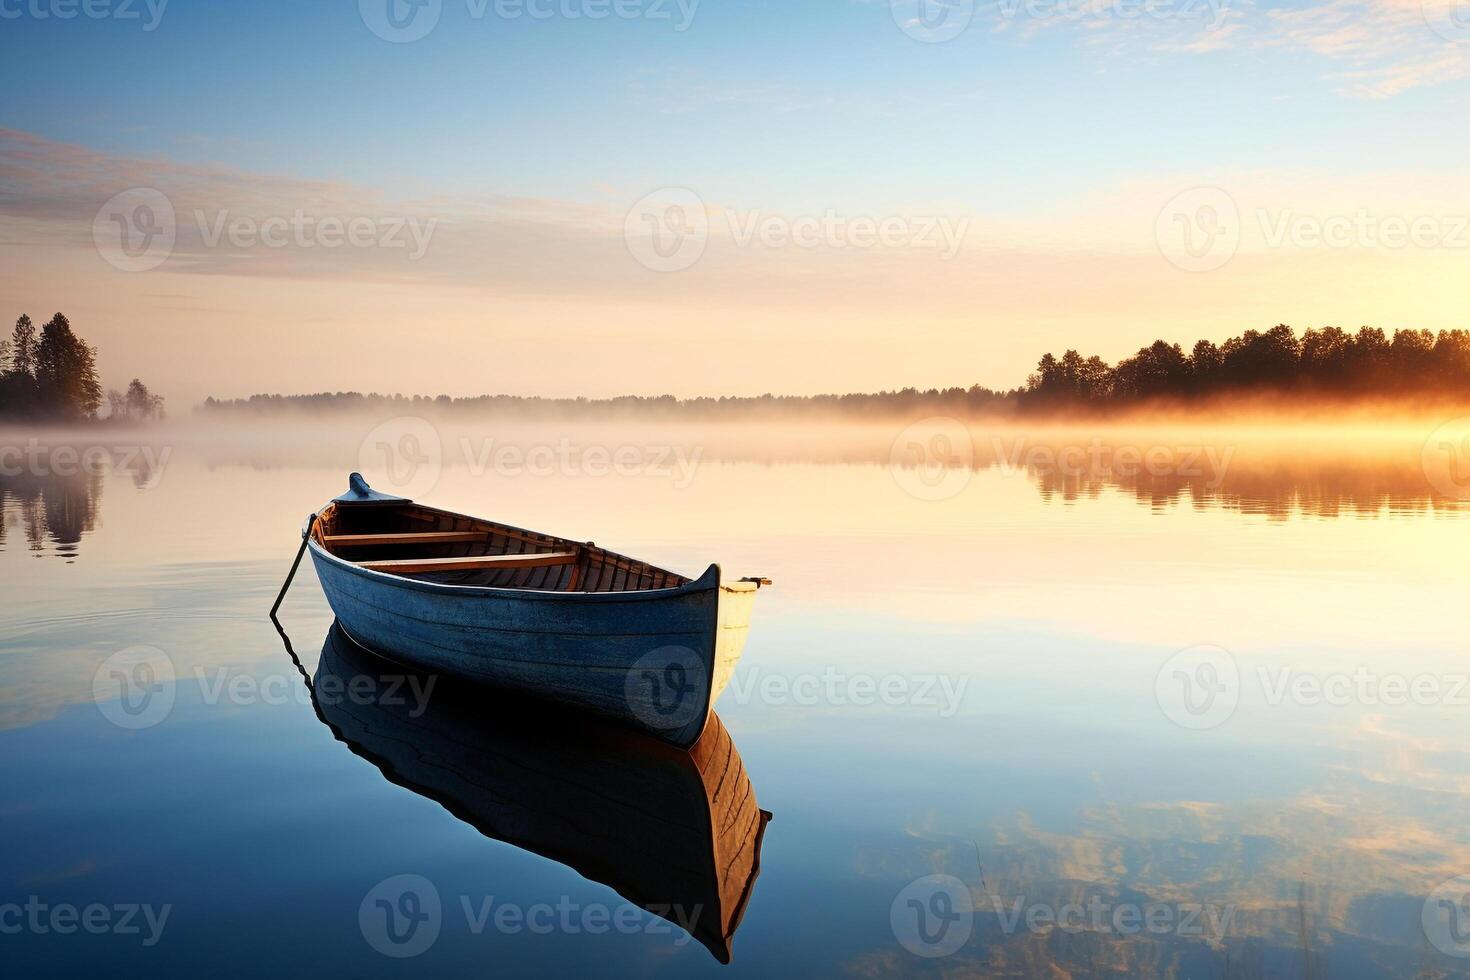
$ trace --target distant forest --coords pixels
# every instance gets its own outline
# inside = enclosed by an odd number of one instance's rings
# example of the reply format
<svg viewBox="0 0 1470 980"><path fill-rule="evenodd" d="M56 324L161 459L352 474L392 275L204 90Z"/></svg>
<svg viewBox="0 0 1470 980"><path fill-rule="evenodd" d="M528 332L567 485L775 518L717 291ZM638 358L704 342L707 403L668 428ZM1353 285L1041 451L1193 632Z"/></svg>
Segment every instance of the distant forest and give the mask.
<svg viewBox="0 0 1470 980"><path fill-rule="evenodd" d="M21 419L35 421L76 422L97 420L105 397L96 369L97 349L76 334L66 316L58 312L37 331L29 315L20 315L9 338L0 341L0 421ZM163 417L163 398L150 392L140 380L134 378L126 391L108 390L105 396L109 412L106 420L118 422L156 419Z"/></svg>
<svg viewBox="0 0 1470 980"><path fill-rule="evenodd" d="M1284 400L1339 401L1368 400L1470 400L1470 330L1399 330L1390 338L1379 328L1363 327L1353 334L1336 327L1310 328L1299 338L1290 326L1278 325L1265 331L1249 330L1218 345L1202 339L1189 350L1160 340L1111 366L1097 355L1084 357L1075 350L1043 355L1023 386L1003 392L979 386L885 391L874 394L676 398L671 396L566 399L497 395L454 398L341 392L286 396L261 394L234 400L207 399L196 411L218 414L294 411L322 412L385 408L400 412L443 411L470 414L534 415L626 413L652 417L782 415L794 411L862 416L904 413L919 409L964 413L1035 414L1116 410L1161 403L1202 405L1230 396L1263 396Z"/></svg>

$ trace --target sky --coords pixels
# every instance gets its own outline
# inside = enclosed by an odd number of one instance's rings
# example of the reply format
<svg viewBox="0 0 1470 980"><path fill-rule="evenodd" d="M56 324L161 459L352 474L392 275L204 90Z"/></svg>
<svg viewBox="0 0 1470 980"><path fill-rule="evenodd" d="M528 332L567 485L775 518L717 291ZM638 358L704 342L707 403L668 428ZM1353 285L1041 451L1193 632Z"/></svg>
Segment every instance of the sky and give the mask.
<svg viewBox="0 0 1470 980"><path fill-rule="evenodd" d="M1447 0L1334 0L1272 4L1204 0L381 0L0 0L0 318L63 312L97 348L106 385L140 376L179 409L205 398L328 390L567 395L805 393L1021 382L1042 351L1073 347L1115 360L1160 337L1189 344L1284 322L1298 326L1463 327L1470 262L1470 10Z"/></svg>

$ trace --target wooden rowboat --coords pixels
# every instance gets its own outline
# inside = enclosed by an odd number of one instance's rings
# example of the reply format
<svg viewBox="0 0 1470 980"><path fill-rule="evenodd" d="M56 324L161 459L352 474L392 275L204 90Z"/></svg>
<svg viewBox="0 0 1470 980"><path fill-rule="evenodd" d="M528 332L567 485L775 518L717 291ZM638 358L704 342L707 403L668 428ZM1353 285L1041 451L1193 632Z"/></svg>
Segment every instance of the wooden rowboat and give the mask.
<svg viewBox="0 0 1470 980"><path fill-rule="evenodd" d="M438 803L483 834L566 865L590 880L612 887L624 899L687 930L723 964L731 960L731 944L759 876L762 844L770 813L758 807L754 789L736 747L717 715L712 715L704 733L687 752L641 734L619 730L594 719L555 711L518 711L516 706L436 688L422 704L403 696L403 677L356 645L335 626L328 633L311 690L318 716L352 751L378 767L386 779Z"/></svg>
<svg viewBox="0 0 1470 980"><path fill-rule="evenodd" d="M728 683L744 646L755 592L765 579L724 580L716 563L695 579L595 546L426 506L374 491L354 472L347 491L312 516L305 532L318 578L341 627L361 646L402 663L570 705L687 748L700 736L716 699Z"/></svg>

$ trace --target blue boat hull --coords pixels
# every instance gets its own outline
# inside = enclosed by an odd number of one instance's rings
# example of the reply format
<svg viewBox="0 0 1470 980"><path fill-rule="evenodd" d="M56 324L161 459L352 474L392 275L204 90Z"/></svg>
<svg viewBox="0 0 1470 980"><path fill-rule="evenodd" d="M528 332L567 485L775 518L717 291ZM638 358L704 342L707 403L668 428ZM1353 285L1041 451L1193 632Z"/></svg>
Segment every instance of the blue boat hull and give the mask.
<svg viewBox="0 0 1470 980"><path fill-rule="evenodd" d="M715 699L728 682L744 642L755 585L745 582L721 584L719 567L712 564L703 577L676 588L624 592L572 593L443 585L365 569L329 553L313 540L309 544L318 579L341 626L360 645L406 665L572 706L681 746L690 746L701 734Z"/></svg>

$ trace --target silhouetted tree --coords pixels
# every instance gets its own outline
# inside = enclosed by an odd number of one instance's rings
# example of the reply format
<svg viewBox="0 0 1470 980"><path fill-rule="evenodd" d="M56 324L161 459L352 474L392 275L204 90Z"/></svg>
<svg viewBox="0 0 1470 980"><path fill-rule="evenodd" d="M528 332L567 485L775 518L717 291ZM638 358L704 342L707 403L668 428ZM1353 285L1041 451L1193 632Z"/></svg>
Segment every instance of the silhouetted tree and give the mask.
<svg viewBox="0 0 1470 980"><path fill-rule="evenodd" d="M1400 390L1431 387L1434 370L1433 356L1435 345L1435 336L1430 330L1400 330L1395 333L1389 348L1389 358L1393 375L1394 386Z"/></svg>
<svg viewBox="0 0 1470 980"><path fill-rule="evenodd" d="M1470 330L1441 330L1436 340L1433 356L1437 382L1445 388L1462 390L1470 386Z"/></svg>
<svg viewBox="0 0 1470 980"><path fill-rule="evenodd" d="M1028 380L1028 389L1038 400L1060 404L1082 404L1105 400L1112 393L1112 371L1096 354L1084 359L1077 351L1068 349L1059 360L1049 353L1040 358L1037 371Z"/></svg>
<svg viewBox="0 0 1470 980"><path fill-rule="evenodd" d="M1375 390L1383 388L1388 375L1391 344L1381 329L1362 326L1353 338L1348 348L1348 359L1345 382L1361 390Z"/></svg>
<svg viewBox="0 0 1470 980"><path fill-rule="evenodd" d="M110 389L107 393L110 420L121 422L161 419L164 415L163 397L152 393L142 381L134 377L125 392Z"/></svg>
<svg viewBox="0 0 1470 980"><path fill-rule="evenodd" d="M1302 339L1300 350L1300 370L1304 377L1315 386L1327 387L1344 378L1350 357L1351 337L1339 327L1328 326L1320 329L1308 329Z"/></svg>
<svg viewBox="0 0 1470 980"><path fill-rule="evenodd" d="M1208 340L1199 340L1187 357L1179 345L1159 340L1108 370L1096 357L1084 360L1073 350L1060 359L1045 353L1020 395L1020 404L1034 408L1061 407L1087 401L1113 403L1231 391L1289 392L1308 389L1314 394L1432 394L1470 396L1470 331L1399 330L1390 340L1380 328L1362 327L1354 336L1334 326L1308 330L1299 340L1290 326L1278 325L1264 332L1249 330L1217 346Z"/></svg>
<svg viewBox="0 0 1470 980"><path fill-rule="evenodd" d="M1278 325L1263 333L1249 330L1237 338L1227 339L1221 346L1224 379L1229 386L1242 388L1255 388L1269 386L1283 386L1295 378L1300 358L1300 344L1290 327Z"/></svg>
<svg viewBox="0 0 1470 980"><path fill-rule="evenodd" d="M1178 344L1170 345L1160 339L1149 347L1140 349L1137 354L1120 362L1113 370L1112 395L1120 399L1140 399L1164 396L1176 396L1187 392L1191 381L1191 365Z"/></svg>
<svg viewBox="0 0 1470 980"><path fill-rule="evenodd" d="M22 314L15 323L10 342L11 362L7 369L22 374L32 374L35 360L37 342L33 323L28 315Z"/></svg>
<svg viewBox="0 0 1470 980"><path fill-rule="evenodd" d="M1210 340L1202 339L1195 344L1190 357L1190 373L1194 392L1207 391L1220 383L1223 369L1223 359L1218 347Z"/></svg>
<svg viewBox="0 0 1470 980"><path fill-rule="evenodd" d="M38 408L38 394L33 372L37 343L33 323L28 316L22 315L17 320L10 339L4 343L5 355L0 361L0 413L23 417L35 414Z"/></svg>
<svg viewBox="0 0 1470 980"><path fill-rule="evenodd" d="M73 333L69 322L63 314L57 313L42 329L36 348L34 372L41 410L48 416L69 420L93 418L102 400L102 388L96 372L94 349Z"/></svg>
<svg viewBox="0 0 1470 980"><path fill-rule="evenodd" d="M134 378L130 383L125 396L127 412L130 418L142 420L161 417L163 412L163 398L153 394L139 379Z"/></svg>
<svg viewBox="0 0 1470 980"><path fill-rule="evenodd" d="M1159 340L1110 367L1104 360L1069 349L1060 357L1045 352L1022 388L1000 392L982 387L888 391L839 395L690 398L625 396L598 400L487 395L464 398L329 392L295 396L260 394L237 400L206 399L198 410L210 413L249 412L389 410L403 415L425 410L523 415L623 413L643 417L780 417L799 411L857 416L905 416L921 411L955 413L1051 411L1099 408L1160 398L1179 399L1236 392L1309 394L1315 397L1372 394L1411 394L1470 399L1470 330L1400 330L1390 339L1380 328L1364 327L1352 334L1333 326L1309 329L1299 338L1290 326L1279 324L1265 331L1250 330L1219 343L1199 339L1187 355L1179 344Z"/></svg>

